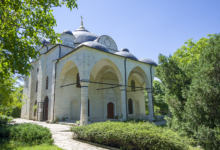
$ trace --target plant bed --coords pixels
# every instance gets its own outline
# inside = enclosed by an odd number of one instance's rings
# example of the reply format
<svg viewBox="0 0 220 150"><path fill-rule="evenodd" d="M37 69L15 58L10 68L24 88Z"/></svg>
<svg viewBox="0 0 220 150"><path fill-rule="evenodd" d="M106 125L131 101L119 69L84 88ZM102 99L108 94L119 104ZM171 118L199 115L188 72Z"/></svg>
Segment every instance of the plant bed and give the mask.
<svg viewBox="0 0 220 150"><path fill-rule="evenodd" d="M157 127L156 125L146 122L134 123L126 122L128 123L120 122L113 122L107 121L109 122L95 123L90 125L71 128L71 129L75 134L74 138L75 138L100 144L114 147L124 149L140 150L143 149L150 149L167 150L165 149L174 150L189 150L191 142L193 141L185 137L181 137L176 133L166 128Z"/></svg>

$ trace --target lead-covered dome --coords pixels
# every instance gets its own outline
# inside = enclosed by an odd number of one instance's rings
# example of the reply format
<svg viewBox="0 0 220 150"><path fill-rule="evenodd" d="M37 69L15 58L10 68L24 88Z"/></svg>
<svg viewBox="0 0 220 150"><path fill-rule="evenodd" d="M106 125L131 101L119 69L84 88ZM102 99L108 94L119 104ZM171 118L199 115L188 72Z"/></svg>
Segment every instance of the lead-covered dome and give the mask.
<svg viewBox="0 0 220 150"><path fill-rule="evenodd" d="M99 36L95 35L96 34L91 33L83 27L81 25L81 27L73 32L72 32L75 37L75 39L74 43L79 44L90 41L92 41L96 40Z"/></svg>
<svg viewBox="0 0 220 150"><path fill-rule="evenodd" d="M139 59L139 61L152 65L157 66L157 63L152 60L153 59L145 58L141 58L143 59Z"/></svg>
<svg viewBox="0 0 220 150"><path fill-rule="evenodd" d="M114 54L122 56L128 58L135 60L139 61L138 60L133 54L131 54L127 48L123 48L122 50L121 48L121 51L114 53Z"/></svg>
<svg viewBox="0 0 220 150"><path fill-rule="evenodd" d="M62 33L62 35L66 34L73 35L72 31L68 30L64 30Z"/></svg>
<svg viewBox="0 0 220 150"><path fill-rule="evenodd" d="M103 51L108 52L110 51L103 45L97 42L91 41L87 42L85 42L79 45L78 47L83 45L93 48Z"/></svg>

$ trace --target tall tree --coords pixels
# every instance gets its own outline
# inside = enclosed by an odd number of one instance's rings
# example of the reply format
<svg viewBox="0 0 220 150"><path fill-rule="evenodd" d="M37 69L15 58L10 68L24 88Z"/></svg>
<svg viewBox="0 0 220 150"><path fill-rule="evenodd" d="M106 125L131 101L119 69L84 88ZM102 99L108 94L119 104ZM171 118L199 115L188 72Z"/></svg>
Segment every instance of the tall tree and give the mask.
<svg viewBox="0 0 220 150"><path fill-rule="evenodd" d="M30 62L30 58L36 58L38 52L34 51L37 45L41 45L41 38L45 38L50 39L50 43L54 43L58 40L59 34L56 34L53 28L56 24L56 20L52 14L52 7L60 7L64 5L70 9L77 7L76 0L0 0L0 66L2 69L0 73L1 76L6 73L16 73L24 75L28 75L31 68Z"/></svg>
<svg viewBox="0 0 220 150"><path fill-rule="evenodd" d="M2 79L4 84L0 83L0 112L3 112L1 113L6 114L8 112L10 113L16 107L20 109L23 103L21 100L25 97L24 96L22 92L23 88L22 86L18 87L16 87L16 78L13 77L12 74L10 75L6 75L2 76L5 77Z"/></svg>
<svg viewBox="0 0 220 150"><path fill-rule="evenodd" d="M165 86L165 100L168 104L173 114L173 118L167 118L169 127L183 135L187 135L195 139L197 144L201 145L206 149L219 149L220 145L220 131L219 127L220 121L220 61L220 34L214 34L209 36L209 38L201 38L198 42L194 42L190 39L186 44L176 51L173 56L165 57L167 56L161 55L159 57L159 67L157 67L156 76L159 77Z"/></svg>
<svg viewBox="0 0 220 150"><path fill-rule="evenodd" d="M0 0L0 109L4 111L8 109L14 108L16 106L20 107L21 103L19 101L19 95L21 88L14 87L15 82L16 84L15 78L12 76L16 74L23 75L29 75L29 70L32 69L30 62L31 59L36 58L38 52L35 50L37 46L41 45L41 39L43 38L50 39L50 41L53 45L58 40L59 34L55 33L54 29L53 29L56 25L56 21L52 13L52 7L60 7L64 5L70 9L77 8L76 0Z"/></svg>

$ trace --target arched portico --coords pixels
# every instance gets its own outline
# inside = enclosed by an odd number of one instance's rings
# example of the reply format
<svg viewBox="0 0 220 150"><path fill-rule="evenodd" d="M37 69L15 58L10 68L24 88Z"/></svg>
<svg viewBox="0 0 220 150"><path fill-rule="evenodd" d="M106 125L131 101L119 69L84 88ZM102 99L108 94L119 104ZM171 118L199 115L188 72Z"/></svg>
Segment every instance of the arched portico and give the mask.
<svg viewBox="0 0 220 150"><path fill-rule="evenodd" d="M111 60L107 59L102 59L96 63L92 68L90 76L94 78L93 82L90 82L89 87L89 94L92 90L94 92L92 92L96 98L93 102L93 105L91 106L92 114L91 119L107 119L108 111L107 112L108 107L108 103L110 103L110 102L114 104L114 115L119 115L119 116L123 113L121 110L121 106L122 104L121 99L121 95L120 86L122 86L123 82L123 77L121 73L121 71Z"/></svg>
<svg viewBox="0 0 220 150"><path fill-rule="evenodd" d="M57 75L56 90L55 106L55 110L54 115L60 118L67 117L71 120L78 120L80 119L80 115L81 93L81 87L77 86L77 75L79 74L79 70L76 64L72 60L68 60L64 65L62 61L59 65L60 65L62 66L62 70L60 66L59 66L60 70L59 74Z"/></svg>
<svg viewBox="0 0 220 150"><path fill-rule="evenodd" d="M144 68L140 66L134 66L129 68L128 71L129 73L127 79L127 83L128 87L127 88L128 94L133 95L131 96L135 97L136 101L137 102L133 103L133 108L138 109L139 109L139 111L137 110L134 111L135 115L129 115L128 113L128 116L133 117L137 117L142 116L146 114L145 109L145 94L144 92L147 88L148 92L150 92L151 84L151 79L147 73L146 73L147 71L144 71ZM153 105L152 96L151 94L153 93L148 93L148 102L149 114L148 119L152 121L154 120ZM149 69L151 68L145 67L145 70ZM127 107L129 107L128 104L127 102ZM135 85L135 88L132 86Z"/></svg>

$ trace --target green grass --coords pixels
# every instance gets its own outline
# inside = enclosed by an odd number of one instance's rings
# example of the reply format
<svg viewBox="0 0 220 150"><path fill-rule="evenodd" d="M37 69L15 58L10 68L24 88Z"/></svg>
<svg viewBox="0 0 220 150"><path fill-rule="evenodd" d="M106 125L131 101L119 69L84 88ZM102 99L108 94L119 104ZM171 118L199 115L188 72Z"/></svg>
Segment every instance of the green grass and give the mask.
<svg viewBox="0 0 220 150"><path fill-rule="evenodd" d="M44 144L31 146L23 145L13 141L9 141L1 139L0 140L0 149L3 150L63 150L63 149L58 147L54 145Z"/></svg>

